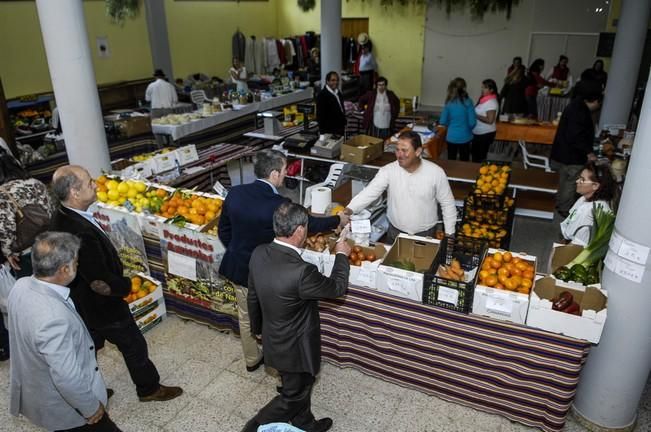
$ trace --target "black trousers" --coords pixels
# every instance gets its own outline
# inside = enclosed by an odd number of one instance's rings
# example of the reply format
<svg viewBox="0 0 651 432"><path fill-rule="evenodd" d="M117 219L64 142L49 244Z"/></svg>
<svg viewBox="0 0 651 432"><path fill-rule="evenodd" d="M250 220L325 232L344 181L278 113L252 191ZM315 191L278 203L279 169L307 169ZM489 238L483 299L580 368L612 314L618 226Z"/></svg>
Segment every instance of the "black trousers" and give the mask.
<svg viewBox="0 0 651 432"><path fill-rule="evenodd" d="M471 152L472 152L472 162L478 162L480 163L486 160L486 159L490 145L493 143L496 133L496 132L489 133L480 135L474 135Z"/></svg>
<svg viewBox="0 0 651 432"><path fill-rule="evenodd" d="M471 142L464 143L453 143L447 142L448 160L457 160L457 153L461 161L470 161L470 150Z"/></svg>
<svg viewBox="0 0 651 432"><path fill-rule="evenodd" d="M315 420L314 416L311 410L311 394L315 378L312 374L306 373L280 372L282 383L282 388L280 393L258 412L254 418L260 425L276 422L281 422L290 423L300 429L308 430Z"/></svg>
<svg viewBox="0 0 651 432"><path fill-rule="evenodd" d="M148 349L146 341L134 319L130 318L99 329L94 329L90 332L97 347L102 346L99 337L116 345L123 357L131 378L136 386L137 393L139 397L149 396L158 390L160 383L160 376L155 366L148 356Z"/></svg>
<svg viewBox="0 0 651 432"><path fill-rule="evenodd" d="M55 432L118 432L122 432L109 417L106 412L103 417L100 420L100 421L92 425L87 424L79 427L65 430L57 431Z"/></svg>
<svg viewBox="0 0 651 432"><path fill-rule="evenodd" d="M374 70L369 71L360 71L359 86L360 91L359 95L362 96L368 91L373 90L374 82Z"/></svg>

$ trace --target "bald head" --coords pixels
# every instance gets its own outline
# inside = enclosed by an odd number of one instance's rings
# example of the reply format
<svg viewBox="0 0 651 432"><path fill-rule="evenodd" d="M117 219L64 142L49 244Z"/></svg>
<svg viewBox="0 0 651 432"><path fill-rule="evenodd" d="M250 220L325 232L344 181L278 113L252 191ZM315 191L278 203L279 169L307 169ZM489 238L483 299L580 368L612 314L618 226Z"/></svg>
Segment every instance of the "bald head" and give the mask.
<svg viewBox="0 0 651 432"><path fill-rule="evenodd" d="M85 211L96 199L95 189L96 190L94 181L86 169L77 165L67 165L59 168L54 172L51 186L54 194L59 199L61 203L68 207L83 210Z"/></svg>

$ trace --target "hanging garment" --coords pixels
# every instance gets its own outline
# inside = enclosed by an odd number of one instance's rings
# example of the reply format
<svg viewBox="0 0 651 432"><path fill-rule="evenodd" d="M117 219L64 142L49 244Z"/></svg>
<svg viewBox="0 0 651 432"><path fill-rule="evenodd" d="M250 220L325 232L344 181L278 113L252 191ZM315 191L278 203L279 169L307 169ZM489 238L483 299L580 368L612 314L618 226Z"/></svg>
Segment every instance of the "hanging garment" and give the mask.
<svg viewBox="0 0 651 432"><path fill-rule="evenodd" d="M285 57L285 53L283 45L281 41L279 40L275 40L277 52L279 57L279 60L282 65L286 65L287 61Z"/></svg>
<svg viewBox="0 0 651 432"><path fill-rule="evenodd" d="M237 57L242 63L245 59L246 39L244 34L238 31L232 36L232 56L233 58Z"/></svg>
<svg viewBox="0 0 651 432"><path fill-rule="evenodd" d="M267 69L267 65L266 46L264 39L258 38L254 41L254 58L255 70L258 74L262 74L266 73Z"/></svg>
<svg viewBox="0 0 651 432"><path fill-rule="evenodd" d="M256 67L255 62L255 41L254 37L246 38L246 43L244 64L246 69L249 73L259 73Z"/></svg>
<svg viewBox="0 0 651 432"><path fill-rule="evenodd" d="M274 69L279 67L281 63L279 57L275 39L270 38L266 38L265 41L266 49L267 67L267 71L270 72Z"/></svg>

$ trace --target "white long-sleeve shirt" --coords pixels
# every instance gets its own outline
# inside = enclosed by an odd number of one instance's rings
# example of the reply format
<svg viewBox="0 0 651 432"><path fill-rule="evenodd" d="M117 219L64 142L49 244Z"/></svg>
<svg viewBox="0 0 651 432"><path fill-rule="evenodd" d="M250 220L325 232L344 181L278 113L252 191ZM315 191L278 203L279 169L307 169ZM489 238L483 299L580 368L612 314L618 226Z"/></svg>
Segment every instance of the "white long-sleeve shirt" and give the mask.
<svg viewBox="0 0 651 432"><path fill-rule="evenodd" d="M382 167L366 188L351 200L347 207L355 213L359 212L381 196L384 191L388 190L388 206L387 215L390 223L400 230L409 234L413 234L431 229L438 221L437 203L441 205L446 234L454 234L457 214L454 197L444 170L437 165L427 160L421 160L421 164L417 170L411 173L399 166L397 161Z"/></svg>
<svg viewBox="0 0 651 432"><path fill-rule="evenodd" d="M171 108L177 103L178 99L175 86L162 79L158 78L152 83L148 85L145 95L145 100L151 102L151 108L155 109L158 108Z"/></svg>

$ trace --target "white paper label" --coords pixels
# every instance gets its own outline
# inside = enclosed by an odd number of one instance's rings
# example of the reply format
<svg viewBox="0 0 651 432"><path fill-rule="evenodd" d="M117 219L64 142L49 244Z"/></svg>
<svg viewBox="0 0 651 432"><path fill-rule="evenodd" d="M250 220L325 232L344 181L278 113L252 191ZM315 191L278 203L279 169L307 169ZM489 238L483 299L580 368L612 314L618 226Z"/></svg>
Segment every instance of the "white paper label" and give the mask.
<svg viewBox="0 0 651 432"><path fill-rule="evenodd" d="M619 276L637 283L641 282L644 273L645 267L641 265L633 263L616 255L611 251L609 251L605 259L605 264L607 268Z"/></svg>
<svg viewBox="0 0 651 432"><path fill-rule="evenodd" d="M453 304L454 306L458 306L459 294L457 290L441 286L439 286L437 300L443 302Z"/></svg>
<svg viewBox="0 0 651 432"><path fill-rule="evenodd" d="M513 302L509 294L508 294L494 292L486 297L486 310L495 312L499 314L511 316L513 309Z"/></svg>
<svg viewBox="0 0 651 432"><path fill-rule="evenodd" d="M621 257L631 261L635 263L644 265L649 257L650 248L627 239L626 239L615 231L611 237L609 244L609 248Z"/></svg>
<svg viewBox="0 0 651 432"><path fill-rule="evenodd" d="M196 274L196 259L170 251L168 251L168 272L175 275L180 276L193 281L197 281Z"/></svg>
<svg viewBox="0 0 651 432"><path fill-rule="evenodd" d="M377 272L379 265L379 261L372 263L365 260L362 264L356 280L356 283L362 286L371 287L376 287L376 280Z"/></svg>
<svg viewBox="0 0 651 432"><path fill-rule="evenodd" d="M623 239L617 232L613 231L609 243L609 248L615 252L615 253L619 253L620 248L623 241Z"/></svg>
<svg viewBox="0 0 651 432"><path fill-rule="evenodd" d="M353 220L349 223L351 223L351 229L352 233L370 233L371 231L371 224L369 219L366 219L362 220Z"/></svg>

